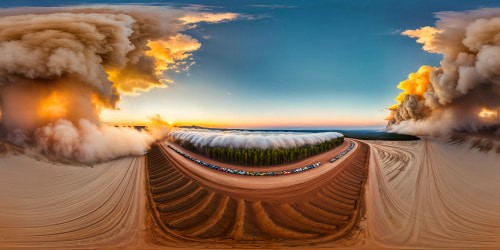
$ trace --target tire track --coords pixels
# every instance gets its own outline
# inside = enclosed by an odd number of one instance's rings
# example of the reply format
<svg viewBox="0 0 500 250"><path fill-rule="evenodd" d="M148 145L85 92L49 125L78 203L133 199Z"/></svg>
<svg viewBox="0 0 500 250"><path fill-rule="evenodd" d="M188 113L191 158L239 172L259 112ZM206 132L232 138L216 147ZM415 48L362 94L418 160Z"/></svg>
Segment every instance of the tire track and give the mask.
<svg viewBox="0 0 500 250"><path fill-rule="evenodd" d="M287 192L285 188L270 189L270 194L257 192L251 189L234 189L230 192L226 192L226 186L221 186L205 176L197 176L190 166L183 165L175 158L177 154L170 155L168 149L159 144L152 148L147 157L150 209L156 225L153 241L158 245L173 246L180 244L187 246L221 247L248 246L301 246L313 244L329 244L350 233L358 222L362 212L362 200L368 165L369 150L366 144L360 142L356 149L330 168L330 174L307 180L315 185L301 184L302 190L292 198L279 195ZM194 197L189 206L177 206L175 205ZM240 181L244 182L248 178L265 178L271 181L276 177L243 177ZM304 173L294 174L300 180Z"/></svg>

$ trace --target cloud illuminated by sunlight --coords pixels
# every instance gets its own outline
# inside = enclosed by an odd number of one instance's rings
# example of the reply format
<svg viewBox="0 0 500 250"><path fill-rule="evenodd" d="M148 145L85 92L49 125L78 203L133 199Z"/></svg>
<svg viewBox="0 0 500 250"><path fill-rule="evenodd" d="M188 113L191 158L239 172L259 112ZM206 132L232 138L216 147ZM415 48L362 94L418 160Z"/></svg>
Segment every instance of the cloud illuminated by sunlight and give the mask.
<svg viewBox="0 0 500 250"><path fill-rule="evenodd" d="M191 56L193 52L201 48L201 43L189 35L178 33L164 39L148 40L147 45L148 50L145 51L145 55L144 62L138 62L145 67L133 68L127 67L119 69L111 68L106 68L109 80L114 83L117 89L123 94L136 95L140 92L146 92L153 88L163 88L173 81L166 75L168 71L175 73L179 73L183 71L188 71L195 62ZM214 23L233 20L240 16L234 13L189 12L179 18L187 28L192 28L195 23L203 22ZM154 65L154 69L150 70L147 66L151 61Z"/></svg>
<svg viewBox="0 0 500 250"><path fill-rule="evenodd" d="M238 14L234 13L218 13L198 12L192 12L180 18L179 19L185 23L188 24L192 24L202 22L214 23L233 20L237 18L238 18Z"/></svg>
<svg viewBox="0 0 500 250"><path fill-rule="evenodd" d="M434 41L435 37L438 33L442 32L434 27L426 26L419 29L413 30L407 30L402 32L401 34L412 38L417 38L416 42L422 44L423 44L423 48L424 50L429 52L438 53L438 52L435 47Z"/></svg>
<svg viewBox="0 0 500 250"><path fill-rule="evenodd" d="M55 120L66 115L67 110L66 109L66 104L67 102L65 98L64 94L56 93L58 92L54 91L45 99L41 102L38 108L38 115L43 119Z"/></svg>
<svg viewBox="0 0 500 250"><path fill-rule="evenodd" d="M146 55L154 58L156 67L156 73L161 75L165 70L172 69L177 69L180 67L185 66L182 70L188 70L190 65L185 63L183 60L187 59L192 55L190 52L198 50L202 45L195 39L187 35L182 34L178 34L165 41L161 40L153 41L148 41L148 46L150 50L146 52Z"/></svg>
<svg viewBox="0 0 500 250"><path fill-rule="evenodd" d="M437 69L428 65L424 65L419 68L417 72L410 73L407 80L402 81L398 84L397 88L403 90L395 99L397 103L390 107L389 109L393 110L397 109L400 103L404 100L407 95L415 95L421 97L427 90L427 88L430 83L430 74L432 70Z"/></svg>
<svg viewBox="0 0 500 250"><path fill-rule="evenodd" d="M493 109L483 108L478 115L482 118L485 119L493 120L500 119L500 108L496 109Z"/></svg>

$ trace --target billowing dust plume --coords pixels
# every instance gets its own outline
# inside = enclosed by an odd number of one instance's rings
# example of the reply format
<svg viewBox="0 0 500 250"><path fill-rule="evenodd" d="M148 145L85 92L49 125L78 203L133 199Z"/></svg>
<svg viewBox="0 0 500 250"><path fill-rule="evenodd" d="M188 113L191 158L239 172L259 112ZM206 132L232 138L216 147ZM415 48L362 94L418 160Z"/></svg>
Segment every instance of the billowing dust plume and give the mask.
<svg viewBox="0 0 500 250"><path fill-rule="evenodd" d="M183 142L188 142L198 148L209 147L247 148L264 149L292 148L301 147L307 145L314 145L337 138L343 137L341 133L333 132L310 133L290 132L266 132L226 130L191 129L180 128L182 129L174 129L169 132L168 136L176 141Z"/></svg>
<svg viewBox="0 0 500 250"><path fill-rule="evenodd" d="M13 143L34 149L40 152L86 163L112 159L119 156L143 154L154 140L153 134L129 128L107 126L100 123L99 114L102 109L115 109L122 94L136 94L158 87L165 87L169 80L167 73L186 70L193 64L191 53L202 46L196 39L180 32L194 27L199 22L219 22L237 18L235 13L213 13L163 7L129 6L94 6L68 8L32 8L0 9L0 102L2 135Z"/></svg>
<svg viewBox="0 0 500 250"><path fill-rule="evenodd" d="M396 132L423 135L432 135L445 134L455 131L465 131L474 132L482 130L500 131L500 8L482 9L465 12L442 12L437 14L438 20L435 27L425 27L415 30L407 30L401 34L417 39L417 42L423 44L423 50L444 55L439 67L423 66L416 72L410 74L407 80L401 82L397 87L404 91L396 98L397 104L391 107L391 115L388 119L388 130Z"/></svg>

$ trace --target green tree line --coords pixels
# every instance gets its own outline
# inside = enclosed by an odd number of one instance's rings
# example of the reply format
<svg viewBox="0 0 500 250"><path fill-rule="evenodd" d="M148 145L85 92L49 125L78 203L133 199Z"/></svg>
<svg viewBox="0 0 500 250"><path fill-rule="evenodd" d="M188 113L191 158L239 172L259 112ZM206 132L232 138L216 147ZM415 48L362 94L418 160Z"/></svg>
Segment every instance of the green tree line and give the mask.
<svg viewBox="0 0 500 250"><path fill-rule="evenodd" d="M337 138L313 145L306 145L301 147L293 148L262 149L254 148L242 148L220 147L210 147L206 146L202 147L195 147L192 143L184 141L175 141L184 148L203 155L218 161L234 164L256 166L264 166L284 164L289 163L325 152L338 146L344 142L344 137Z"/></svg>

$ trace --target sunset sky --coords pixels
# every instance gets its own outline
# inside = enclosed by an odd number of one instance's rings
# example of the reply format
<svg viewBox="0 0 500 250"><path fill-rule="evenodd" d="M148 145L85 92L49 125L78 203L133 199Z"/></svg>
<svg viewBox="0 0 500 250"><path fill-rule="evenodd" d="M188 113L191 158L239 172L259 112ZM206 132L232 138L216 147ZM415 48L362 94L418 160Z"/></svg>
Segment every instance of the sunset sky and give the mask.
<svg viewBox="0 0 500 250"><path fill-rule="evenodd" d="M174 81L166 88L158 88L135 95L124 95L117 111L104 111L101 115L103 121L117 123L144 123L151 115L158 114L175 124L219 127L258 128L306 128L384 127L387 114L386 108L392 105L399 91L394 87L422 64L438 66L441 56L423 51L413 39L400 35L401 31L434 24L435 19L433 13L443 11L459 11L499 5L496 1L468 1L462 0L428 1L342 1L338 0L298 1L192 1L188 2L128 1L69 1L65 0L35 1L20 0L16 1L0 1L0 7L41 6L58 6L94 4L128 4L164 5L182 8L203 8L212 12L230 12L240 14L238 19L220 23L202 23L183 33L193 37L201 43L201 48L193 52L192 59L196 62L188 71L168 72L166 76Z"/></svg>

